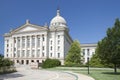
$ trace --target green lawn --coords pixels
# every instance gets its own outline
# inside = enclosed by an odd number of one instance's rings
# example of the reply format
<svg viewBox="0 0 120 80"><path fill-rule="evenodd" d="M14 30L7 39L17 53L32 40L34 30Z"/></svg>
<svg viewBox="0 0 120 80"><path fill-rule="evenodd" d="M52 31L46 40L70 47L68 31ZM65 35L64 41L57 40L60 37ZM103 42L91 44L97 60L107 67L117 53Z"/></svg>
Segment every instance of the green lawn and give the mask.
<svg viewBox="0 0 120 80"><path fill-rule="evenodd" d="M55 67L57 68L52 68L48 70L58 70L62 71L60 70L67 71L72 71L78 73L84 74L92 77L96 80L120 80L120 69L116 69L118 70L118 74L114 74L113 72L115 71L111 68L90 68L90 74L87 74L88 70L87 72L87 67L80 68L74 67Z"/></svg>

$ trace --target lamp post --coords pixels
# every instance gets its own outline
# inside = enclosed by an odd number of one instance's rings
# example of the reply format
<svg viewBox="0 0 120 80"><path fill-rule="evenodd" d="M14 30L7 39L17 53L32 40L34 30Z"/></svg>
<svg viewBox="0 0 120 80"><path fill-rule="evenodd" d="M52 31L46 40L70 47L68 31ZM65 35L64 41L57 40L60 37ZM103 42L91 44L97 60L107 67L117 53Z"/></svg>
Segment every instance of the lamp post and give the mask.
<svg viewBox="0 0 120 80"><path fill-rule="evenodd" d="M89 57L87 57L88 67L88 75L89 73Z"/></svg>

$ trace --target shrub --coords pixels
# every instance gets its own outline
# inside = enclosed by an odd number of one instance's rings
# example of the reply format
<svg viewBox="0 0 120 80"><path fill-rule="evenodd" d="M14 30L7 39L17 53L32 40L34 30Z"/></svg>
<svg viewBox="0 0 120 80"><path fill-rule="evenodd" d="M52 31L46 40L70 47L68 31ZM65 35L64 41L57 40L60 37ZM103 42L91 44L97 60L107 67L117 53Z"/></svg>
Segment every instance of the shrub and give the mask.
<svg viewBox="0 0 120 80"><path fill-rule="evenodd" d="M84 65L80 64L69 62L65 62L65 65L63 66L68 67L80 67Z"/></svg>
<svg viewBox="0 0 120 80"><path fill-rule="evenodd" d="M43 63L41 67L44 68L49 68L56 67L61 65L61 62L57 59L46 59Z"/></svg>

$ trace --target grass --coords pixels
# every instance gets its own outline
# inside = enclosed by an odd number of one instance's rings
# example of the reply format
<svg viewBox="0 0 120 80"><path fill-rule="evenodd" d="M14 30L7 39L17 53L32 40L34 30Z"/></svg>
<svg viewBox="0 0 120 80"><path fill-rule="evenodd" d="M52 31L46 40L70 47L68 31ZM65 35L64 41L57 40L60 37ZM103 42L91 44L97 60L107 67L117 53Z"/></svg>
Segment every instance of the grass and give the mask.
<svg viewBox="0 0 120 80"><path fill-rule="evenodd" d="M89 76L93 77L95 80L120 80L120 73L116 74L114 74L113 70L108 69L104 70L100 70L102 69L98 70L100 69L94 70L95 69L91 70ZM80 72L76 72L78 73L82 73L88 75L87 72L88 71L82 71Z"/></svg>
<svg viewBox="0 0 120 80"><path fill-rule="evenodd" d="M74 67L55 67L57 68L52 68L48 70L58 70L63 71L61 70L66 71L72 71L76 73L84 74L92 77L96 80L120 80L120 69L116 69L118 70L118 73L116 74L114 74L114 69L110 68L90 68L90 74L86 73L88 72L87 67L80 67L82 68Z"/></svg>

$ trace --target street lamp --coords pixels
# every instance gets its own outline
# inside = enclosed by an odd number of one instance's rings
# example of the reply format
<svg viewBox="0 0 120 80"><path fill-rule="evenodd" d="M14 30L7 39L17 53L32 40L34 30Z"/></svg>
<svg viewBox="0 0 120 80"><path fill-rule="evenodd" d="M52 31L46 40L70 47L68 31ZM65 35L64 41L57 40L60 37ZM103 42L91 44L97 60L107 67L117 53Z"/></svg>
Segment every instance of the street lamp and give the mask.
<svg viewBox="0 0 120 80"><path fill-rule="evenodd" d="M87 57L88 67L88 75L89 73L89 57Z"/></svg>

